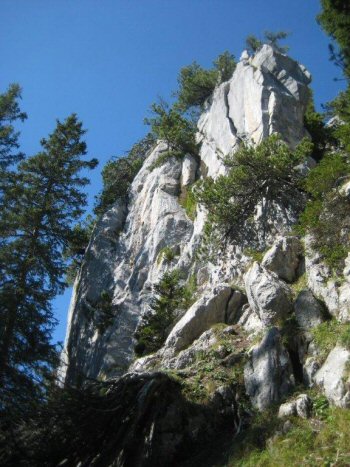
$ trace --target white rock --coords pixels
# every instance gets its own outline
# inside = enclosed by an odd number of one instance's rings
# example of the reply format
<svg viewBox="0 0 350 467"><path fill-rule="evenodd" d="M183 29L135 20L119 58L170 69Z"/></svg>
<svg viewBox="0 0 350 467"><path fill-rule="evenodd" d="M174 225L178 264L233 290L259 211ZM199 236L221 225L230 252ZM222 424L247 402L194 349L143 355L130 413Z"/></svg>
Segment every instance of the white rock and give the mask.
<svg viewBox="0 0 350 467"><path fill-rule="evenodd" d="M232 292L230 287L226 285L221 285L203 295L198 301L194 303L191 307L174 327L166 340L164 347L164 354L169 357L186 348L205 331L209 329L213 324L225 322L227 306Z"/></svg>
<svg viewBox="0 0 350 467"><path fill-rule="evenodd" d="M292 308L291 293L289 288L284 282L280 281L277 277L255 262L245 275L245 285L249 304L252 310L257 314L264 326L271 326L279 320L284 318L291 312Z"/></svg>
<svg viewBox="0 0 350 467"><path fill-rule="evenodd" d="M187 187L194 183L198 166L197 162L194 157L188 154L183 158L182 168L181 181L181 185Z"/></svg>
<svg viewBox="0 0 350 467"><path fill-rule="evenodd" d="M302 250L302 246L300 240L296 237L289 236L280 238L265 254L262 261L262 266L271 271L276 273L278 277L286 281L291 282L295 280Z"/></svg>
<svg viewBox="0 0 350 467"><path fill-rule="evenodd" d="M343 273L345 282L341 284L338 280L335 280L329 267L322 262L319 254L312 250L310 246L310 238L307 238L307 254L305 260L305 265L308 282L308 286L316 297L324 302L330 314L342 322L350 322L350 277L349 273L350 269L350 253L345 261L345 267Z"/></svg>
<svg viewBox="0 0 350 467"><path fill-rule="evenodd" d="M246 391L254 406L261 410L263 410L273 403L277 402L289 392L295 384L292 369L292 365L288 354L281 341L281 337L277 328L269 328L261 342L253 347L249 354L249 359L244 369L244 378Z"/></svg>
<svg viewBox="0 0 350 467"><path fill-rule="evenodd" d="M330 402L339 407L350 407L350 380L348 372L348 366L350 362L350 351L337 345L329 354L325 362L316 374L314 378L316 384L320 386L323 389L326 396Z"/></svg>

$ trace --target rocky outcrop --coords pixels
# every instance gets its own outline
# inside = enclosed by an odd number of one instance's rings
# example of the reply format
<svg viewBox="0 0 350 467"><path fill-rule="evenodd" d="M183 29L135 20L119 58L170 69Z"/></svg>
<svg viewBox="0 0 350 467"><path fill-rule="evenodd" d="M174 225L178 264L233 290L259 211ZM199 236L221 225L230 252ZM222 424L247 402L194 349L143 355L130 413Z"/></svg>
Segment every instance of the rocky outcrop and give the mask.
<svg viewBox="0 0 350 467"><path fill-rule="evenodd" d="M350 253L345 261L345 266L342 274L344 281L334 279L332 272L328 266L323 262L320 254L312 250L310 246L310 239L308 239L308 245L305 263L306 270L308 281L308 286L316 297L324 302L330 314L342 322L350 322Z"/></svg>
<svg viewBox="0 0 350 467"><path fill-rule="evenodd" d="M277 274L279 278L292 283L296 278L301 257L302 247L300 240L296 237L289 236L291 237L283 237L276 242L266 253L263 258L261 265L267 269Z"/></svg>
<svg viewBox="0 0 350 467"><path fill-rule="evenodd" d="M326 396L334 405L341 407L350 407L350 377L349 373L350 351L337 345L329 354L325 362L316 374L314 378L315 383L323 389Z"/></svg>
<svg viewBox="0 0 350 467"><path fill-rule="evenodd" d="M294 306L295 314L299 327L305 330L309 330L325 321L327 316L325 308L323 304L314 297L311 291L306 289L301 291L298 295L295 301Z"/></svg>
<svg viewBox="0 0 350 467"><path fill-rule="evenodd" d="M134 359L134 332L143 314L147 312L154 293L154 288L166 271L177 268L181 271L184 279L192 274L198 276L198 301L182 318L171 332L165 347L166 352L173 354L186 348L215 322L236 322L243 319L246 329L256 330L260 322L263 327L273 324L276 318L288 314L291 308L286 287L279 279L265 269L255 280L252 273L247 284L250 312L244 305L244 293L231 295L231 305L227 302L232 290L224 284L243 284L242 277L249 260L237 245L230 245L217 252L215 262L197 256L202 240L207 213L198 205L195 220L190 220L180 203L195 180L207 176L216 177L226 171L223 159L225 155L235 151L243 141L255 144L277 131L287 143L294 147L307 133L303 124L303 115L307 104L310 76L303 66L265 44L253 58L243 55L231 79L216 88L199 120L197 138L200 147L198 160L185 154L183 158L167 159L161 164L156 163L168 148L161 140L147 156L143 166L133 182L125 205L118 201L104 219L109 229L96 228L89 246L76 286L71 306L70 321L65 348L67 369L65 378L70 383L86 378L108 378L122 375ZM111 320L102 331L98 326L99 299L106 290L111 298ZM283 220L280 212L274 219L276 234L290 229L291 219ZM172 261L158 260L163 247L169 247L175 253ZM120 228L111 236L107 229L114 230L115 219L120 219ZM98 260L105 270L99 274ZM261 288L257 281L261 279L264 284Z"/></svg>
<svg viewBox="0 0 350 467"><path fill-rule="evenodd" d="M292 309L291 293L287 285L267 270L255 262L245 275L245 283L248 300L250 307L258 316L265 327L271 326L288 315Z"/></svg>
<svg viewBox="0 0 350 467"><path fill-rule="evenodd" d="M220 323L224 323L227 315L229 313L228 308L232 292L230 286L220 286L205 294L195 303L191 307L174 327L166 340L164 347L164 354L168 356L173 355L179 351L187 347L205 331L209 329L213 324Z"/></svg>
<svg viewBox="0 0 350 467"><path fill-rule="evenodd" d="M294 416L298 416L302 418L309 418L311 414L312 405L312 401L307 394L300 394L297 398L289 402L282 404L279 409L278 413L278 417L280 418Z"/></svg>
<svg viewBox="0 0 350 467"><path fill-rule="evenodd" d="M272 328L266 332L261 342L253 347L249 353L249 360L244 369L244 378L246 391L254 406L261 410L265 410L271 404L279 401L291 391L295 383L292 369L292 365L287 351L281 341L281 336L277 328Z"/></svg>

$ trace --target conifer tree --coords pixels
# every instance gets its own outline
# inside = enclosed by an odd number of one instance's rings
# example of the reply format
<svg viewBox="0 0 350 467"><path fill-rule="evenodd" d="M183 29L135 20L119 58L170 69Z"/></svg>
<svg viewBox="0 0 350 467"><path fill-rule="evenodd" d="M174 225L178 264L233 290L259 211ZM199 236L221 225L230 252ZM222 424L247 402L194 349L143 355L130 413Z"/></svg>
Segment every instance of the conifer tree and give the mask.
<svg viewBox="0 0 350 467"><path fill-rule="evenodd" d="M51 342L51 335L55 321L52 310L51 301L57 293L62 292L65 286L63 278L66 266L62 253L74 234L73 225L80 217L86 204L86 195L80 190L88 183L88 179L80 175L81 170L94 168L98 162L94 159L85 162L82 158L86 153L86 145L82 138L85 132L75 113L62 122L58 121L55 130L48 138L41 141L42 151L19 164L4 192L3 223L6 227L6 233L0 246L0 411L5 413L10 407L12 416L18 403L23 414L24 407L29 407L33 398L41 397L40 384L57 357L55 347Z"/></svg>

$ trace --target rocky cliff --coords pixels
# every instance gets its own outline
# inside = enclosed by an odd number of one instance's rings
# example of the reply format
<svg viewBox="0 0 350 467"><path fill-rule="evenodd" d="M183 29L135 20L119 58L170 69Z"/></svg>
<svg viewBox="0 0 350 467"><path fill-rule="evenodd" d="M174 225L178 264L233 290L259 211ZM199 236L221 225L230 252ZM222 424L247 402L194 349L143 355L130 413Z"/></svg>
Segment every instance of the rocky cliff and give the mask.
<svg viewBox="0 0 350 467"><path fill-rule="evenodd" d="M206 215L199 207L194 221L189 218L179 201L183 192L196 180L206 176L215 177L224 172L223 156L237 149L242 141L257 143L273 133L280 133L290 145L295 146L306 134L303 124L303 117L308 97L309 74L303 66L266 45L252 59L244 52L231 79L217 87L198 123L198 140L201 144L200 163L189 155L180 160L171 159L159 167L153 168L155 162L166 149L165 144L160 141L150 153L132 185L127 204L118 201L101 219L95 229L86 253L84 263L76 282L70 309L65 351L67 381L74 382L80 377L106 377L119 376L125 372L134 359L134 333L140 318L149 305L154 285L168 269L179 268L187 278L192 274L198 275L200 290L198 301L204 300L208 293L225 309L230 293L221 299L223 284L236 280L242 282L242 272L249 259L232 249L216 264L196 260L196 252L201 243ZM113 321L102 334L97 328L92 314L99 313L96 306L103 292L108 292L112 298ZM169 263L160 257L165 246L174 250L175 258ZM224 322L224 313L218 313L217 317L210 319L198 328L202 331L215 322ZM190 344L193 338L199 337L197 332L181 346ZM286 228L276 225L277 232Z"/></svg>
<svg viewBox="0 0 350 467"><path fill-rule="evenodd" d="M230 81L217 85L198 122L197 140L200 146L198 159L186 154L181 158L167 158L159 164L168 146L160 140L150 152L132 184L127 201L116 200L115 205L102 216L94 230L75 284L71 305L61 373L68 384L79 384L87 378L110 380L115 378L140 384L162 378L157 372L174 372L191 395L210 398L210 411L220 399L222 413L231 414L237 433L246 419L239 403L247 398L254 409L263 410L285 398L298 385L319 386L333 404L343 407L350 405L348 374L349 351L339 344L323 360L311 331L333 316L341 322L350 321L349 264L347 260L342 282L332 279L330 270L310 247L308 239L292 236L290 231L296 220L296 212L283 212L277 205L269 214L272 234L264 241L265 252L257 258L233 240L224 247L216 245L210 256L201 254L205 233L206 211L198 204L195 215L188 215L183 200L194 183L207 177L216 178L227 171L223 158L238 149L242 143L256 145L272 134L278 133L292 149L308 134L304 127L304 115L309 97L310 74L303 66L265 44L252 58L244 51ZM155 353L141 358L135 356L135 331L154 299L154 289L166 272L180 270L184 285L196 277L191 306L179 313L162 348ZM279 416L296 415L307 417L310 411L310 397L304 395L281 406ZM148 449L156 451L152 427L143 442ZM169 428L174 444L183 442L181 428ZM104 311L99 304L108 297L108 320L101 326ZM307 172L314 161L309 160L300 170ZM130 406L131 413L135 413L136 399ZM188 437L195 440L194 429ZM161 442L167 437L162 431ZM197 427L200 432L203 428L201 423Z"/></svg>

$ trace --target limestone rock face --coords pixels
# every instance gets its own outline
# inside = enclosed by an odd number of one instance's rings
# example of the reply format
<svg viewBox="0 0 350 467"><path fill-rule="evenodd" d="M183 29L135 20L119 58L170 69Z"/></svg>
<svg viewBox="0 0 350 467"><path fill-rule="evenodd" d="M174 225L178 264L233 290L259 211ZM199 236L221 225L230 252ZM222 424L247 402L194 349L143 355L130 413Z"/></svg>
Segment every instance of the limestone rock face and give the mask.
<svg viewBox="0 0 350 467"><path fill-rule="evenodd" d="M350 253L345 261L345 267L343 271L344 283L340 283L332 277L332 273L330 269L322 260L319 254L315 252L309 247L306 256L305 265L308 281L308 286L316 297L323 301L331 315L342 322L350 322Z"/></svg>
<svg viewBox="0 0 350 467"><path fill-rule="evenodd" d="M245 276L245 285L249 304L252 310L257 314L264 326L271 326L278 320L287 316L292 311L292 304L290 291L287 285L267 270L255 262Z"/></svg>
<svg viewBox="0 0 350 467"><path fill-rule="evenodd" d="M268 136L274 133L280 133L285 140L294 147L307 133L303 126L303 117L308 98L308 90L307 86L311 80L309 72L301 65L282 54L278 53L270 45L264 45L254 57L247 59L245 55L237 65L231 80L217 87L205 111L199 121L199 139L202 143L201 158L207 168L209 176L215 177L225 172L222 160L225 155L236 149L243 140L258 143Z"/></svg>
<svg viewBox="0 0 350 467"><path fill-rule="evenodd" d="M278 277L288 282L292 282L295 280L300 260L301 248L300 240L296 237L289 236L291 237L283 237L277 241L265 255L262 261L262 266L278 275Z"/></svg>
<svg viewBox="0 0 350 467"><path fill-rule="evenodd" d="M293 388L295 382L292 370L292 365L288 354L281 341L281 337L277 328L271 328L266 333L262 341L251 349L248 362L245 367L244 372L244 376L246 391L250 398L254 406L261 410L263 410L273 403L277 402Z"/></svg>
<svg viewBox="0 0 350 467"><path fill-rule="evenodd" d="M325 321L325 310L323 304L316 299L313 295L311 291L307 290L302 290L298 295L294 304L295 312L296 319L300 327L305 330L309 330Z"/></svg>
<svg viewBox="0 0 350 467"><path fill-rule="evenodd" d="M185 315L171 332L166 345L166 351L173 354L182 350L217 321L236 322L242 318L243 301L227 303L232 290L226 285L232 282L243 286L243 275L249 260L238 246L231 245L216 254L216 261L198 260L197 251L201 245L207 213L198 205L195 220L190 219L179 202L193 182L206 176L216 177L226 171L223 159L225 155L236 150L243 141L255 144L274 133L279 132L284 140L292 146L298 143L307 133L303 125L303 116L308 100L307 86L311 77L303 66L266 45L252 58L244 54L231 79L217 86L198 122L197 141L201 143L198 160L184 153L183 159L171 159L156 167L156 161L168 148L161 140L149 153L142 168L134 180L125 204L119 201L105 214L93 233L76 285L70 308L70 317L61 374L68 382L73 383L85 377L98 378L120 377L134 360L134 332L142 316L148 309L154 294L154 288L165 272L176 268L180 270L185 280L194 274L198 277L198 301ZM251 281L248 299L253 314L245 314L247 328L271 325L275 316L287 314L290 308L287 290L273 274L266 271L259 276L265 284L262 288L257 282ZM106 291L111 298L111 313L113 318L103 330L99 327L99 300ZM158 260L163 247L169 247L176 254L172 261ZM277 216L274 222L276 232L288 230L292 222L282 224ZM271 279L275 287L275 292L267 292L267 282ZM257 296L258 289L262 291L263 299Z"/></svg>
<svg viewBox="0 0 350 467"><path fill-rule="evenodd" d="M120 376L128 367L133 357L134 340L133 336L142 312L147 308L152 292L152 284L157 283L169 265L157 261L158 255L165 246L174 247L181 253L192 234L192 223L178 202L182 172L182 161L173 159L152 170L152 166L166 148L165 143L159 143L149 156L134 181L131 189L128 212L126 206L121 207L119 201L102 219L102 226L98 225L91 239L76 288L76 298L72 306L72 317L66 345L68 363L67 381L75 381L80 374L91 377ZM99 332L94 321L94 310L97 306L102 290L110 291L112 298L112 312L115 316L113 323L103 333ZM91 307L90 313L86 311L87 305Z"/></svg>
<svg viewBox="0 0 350 467"><path fill-rule="evenodd" d="M227 309L232 292L230 286L220 286L205 294L196 302L192 305L186 313L174 327L166 340L164 347L164 353L168 356L172 355L188 346L204 332L210 328L214 323L224 323L227 315Z"/></svg>
<svg viewBox="0 0 350 467"><path fill-rule="evenodd" d="M325 362L316 374L314 378L315 382L323 389L326 396L334 405L341 407L350 407L350 383L349 376L347 373L347 366L350 361L350 351L339 346L336 346L329 354Z"/></svg>

